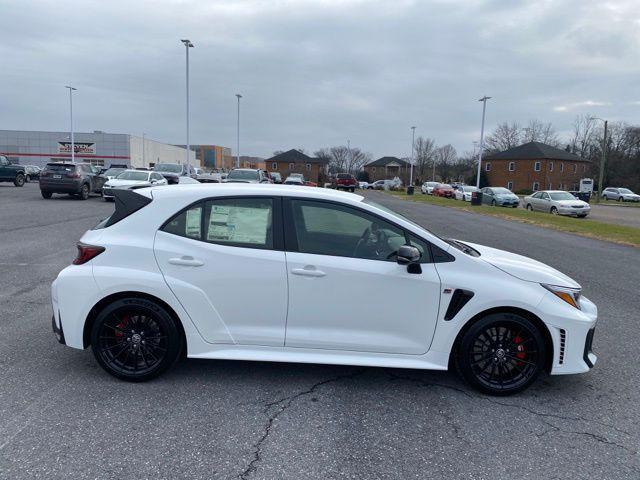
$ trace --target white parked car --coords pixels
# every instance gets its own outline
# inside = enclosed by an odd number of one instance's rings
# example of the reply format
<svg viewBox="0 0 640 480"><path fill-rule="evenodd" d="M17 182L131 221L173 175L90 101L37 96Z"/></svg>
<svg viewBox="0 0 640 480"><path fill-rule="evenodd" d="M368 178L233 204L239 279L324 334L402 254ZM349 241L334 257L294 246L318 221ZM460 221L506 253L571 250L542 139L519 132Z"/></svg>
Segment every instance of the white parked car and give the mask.
<svg viewBox="0 0 640 480"><path fill-rule="evenodd" d="M115 213L82 236L74 264L63 269L52 285L53 329L60 342L80 350L91 346L98 363L109 373L124 380L140 381L152 378L170 367L183 351L190 358L316 363L445 370L455 365L468 382L482 391L503 396L527 388L543 370L555 374L587 373L598 357L590 351L597 314L596 306L582 295L580 284L555 269L529 258L484 246L442 239L403 217L358 195L322 189L304 189L279 185L222 184L118 191ZM318 303L319 295L332 301Z"/></svg>
<svg viewBox="0 0 640 480"><path fill-rule="evenodd" d="M632 191L626 188L614 188L610 187L606 188L602 191L602 198L606 200L615 200L619 202L623 202L627 201L634 202L640 202L640 195L636 194Z"/></svg>
<svg viewBox="0 0 640 480"><path fill-rule="evenodd" d="M461 200L465 201L470 202L472 197L472 193L480 190L477 187L473 186L460 185L454 188L454 196L456 200Z"/></svg>
<svg viewBox="0 0 640 480"><path fill-rule="evenodd" d="M421 187L422 194L426 194L431 195L433 190L439 183L440 182L436 182L428 181L429 182L424 182Z"/></svg>
<svg viewBox="0 0 640 480"><path fill-rule="evenodd" d="M568 192L564 191L558 191L547 190L543 191L539 191L529 196L525 196L523 200L523 204L528 211L539 211L546 212L557 215L575 216L581 218L586 217L590 212L590 207L588 203L578 199Z"/></svg>
<svg viewBox="0 0 640 480"><path fill-rule="evenodd" d="M370 184L368 183L370 182L363 181L359 181L358 184L358 188L361 189L368 189Z"/></svg>
<svg viewBox="0 0 640 480"><path fill-rule="evenodd" d="M105 182L102 189L102 195L105 201L111 201L114 197L114 191L120 189L140 188L143 187L167 185L168 183L164 176L159 173L153 171L139 170L125 170L116 177Z"/></svg>

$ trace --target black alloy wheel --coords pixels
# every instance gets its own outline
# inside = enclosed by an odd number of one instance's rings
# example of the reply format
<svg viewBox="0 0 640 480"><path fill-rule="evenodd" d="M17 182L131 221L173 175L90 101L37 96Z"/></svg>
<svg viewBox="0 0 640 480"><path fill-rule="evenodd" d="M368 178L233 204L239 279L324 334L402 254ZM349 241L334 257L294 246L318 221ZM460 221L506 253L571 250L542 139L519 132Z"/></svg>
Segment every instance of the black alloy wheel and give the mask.
<svg viewBox="0 0 640 480"><path fill-rule="evenodd" d="M100 313L93 325L91 336L91 346L98 363L110 374L120 379L137 382L148 380L155 377L174 364L180 354L182 343L181 336L171 315L159 305L149 300L138 298L123 298L109 305Z"/></svg>
<svg viewBox="0 0 640 480"><path fill-rule="evenodd" d="M550 211L550 213L554 215L558 215L558 211L556 207L552 207Z"/></svg>
<svg viewBox="0 0 640 480"><path fill-rule="evenodd" d="M50 199L52 196L52 192L44 190L41 190L41 194L44 199Z"/></svg>
<svg viewBox="0 0 640 480"><path fill-rule="evenodd" d="M23 187L25 182L25 175L21 173L18 173L15 178L14 181L14 185L18 187Z"/></svg>
<svg viewBox="0 0 640 480"><path fill-rule="evenodd" d="M490 315L476 322L466 333L459 344L456 355L457 366L464 379L477 389L493 395L510 395L523 390L530 385L544 368L546 353L544 339L534 324L527 319L516 314L501 313Z"/></svg>
<svg viewBox="0 0 640 480"><path fill-rule="evenodd" d="M81 188L79 198L82 200L87 200L89 197L89 185L85 184L83 184Z"/></svg>

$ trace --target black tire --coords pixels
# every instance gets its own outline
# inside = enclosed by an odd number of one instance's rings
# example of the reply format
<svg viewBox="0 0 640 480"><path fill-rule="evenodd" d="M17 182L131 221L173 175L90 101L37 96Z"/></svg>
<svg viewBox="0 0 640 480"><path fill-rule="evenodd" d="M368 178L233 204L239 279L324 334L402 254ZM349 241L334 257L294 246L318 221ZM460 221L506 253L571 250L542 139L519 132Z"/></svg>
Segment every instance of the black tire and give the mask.
<svg viewBox="0 0 640 480"><path fill-rule="evenodd" d="M350 190L350 192L354 193L355 191L355 187L352 187L348 190Z"/></svg>
<svg viewBox="0 0 640 480"><path fill-rule="evenodd" d="M520 315L509 313L495 313L485 317L473 324L459 341L456 349L455 360L459 373L471 386L485 393L502 396L514 394L523 390L532 384L544 368L546 356L546 347L542 334L532 322Z"/></svg>
<svg viewBox="0 0 640 480"><path fill-rule="evenodd" d="M117 300L107 306L100 312L93 325L91 333L91 344L94 355L101 367L110 374L120 379L135 382L147 381L161 374L173 365L178 358L182 349L182 336L173 318L163 307L147 299L132 297Z"/></svg>
<svg viewBox="0 0 640 480"><path fill-rule="evenodd" d="M624 198L621 196L619 197L618 197L617 201L621 203L624 202Z"/></svg>
<svg viewBox="0 0 640 480"><path fill-rule="evenodd" d="M81 187L78 198L82 200L86 200L89 198L90 194L90 189L88 184L83 184Z"/></svg>
<svg viewBox="0 0 640 480"><path fill-rule="evenodd" d="M41 190L41 194L44 199L51 199L52 197L52 192L44 190Z"/></svg>
<svg viewBox="0 0 640 480"><path fill-rule="evenodd" d="M556 207L551 207L550 212L550 213L554 215L558 215L558 211Z"/></svg>
<svg viewBox="0 0 640 480"><path fill-rule="evenodd" d="M494 200L491 201L491 206L494 207L496 206L496 201Z"/></svg>
<svg viewBox="0 0 640 480"><path fill-rule="evenodd" d="M526 207L527 210L529 211L533 211L533 208L531 204L527 204Z"/></svg>
<svg viewBox="0 0 640 480"><path fill-rule="evenodd" d="M23 187L25 182L25 175L22 173L18 173L15 178L14 181L14 185L17 187Z"/></svg>

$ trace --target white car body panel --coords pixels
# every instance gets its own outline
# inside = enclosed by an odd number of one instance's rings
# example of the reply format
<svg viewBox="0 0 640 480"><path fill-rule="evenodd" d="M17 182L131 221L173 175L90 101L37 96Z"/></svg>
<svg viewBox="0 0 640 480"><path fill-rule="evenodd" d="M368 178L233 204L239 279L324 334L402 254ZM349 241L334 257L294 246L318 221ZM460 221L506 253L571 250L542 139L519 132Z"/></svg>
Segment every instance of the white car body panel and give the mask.
<svg viewBox="0 0 640 480"><path fill-rule="evenodd" d="M81 239L85 243L104 246L107 250L83 265L65 267L51 286L55 325L63 330L67 346L84 349L84 328L91 309L102 299L121 292L138 292L161 299L175 312L185 332L188 356L194 358L231 359L361 365L445 370L458 333L468 321L492 308L523 308L543 321L553 341L552 374L581 373L590 369L583 359L586 334L596 324L597 308L582 295L578 310L541 287L537 282L576 287L577 283L550 267L518 255L476 245L482 256L469 256L416 225L363 202L359 195L324 189L305 189L276 185L220 184L214 188L204 185L184 185L136 190L141 195L154 199L150 204L106 229L88 231ZM409 274L397 263L216 245L158 232L164 222L191 203L210 197L265 195L332 200L370 211L417 235L451 254L456 261L423 265L423 274ZM474 297L449 321L443 319L454 288L473 290ZM207 267L177 267L167 261L180 253L201 259ZM327 274L324 278L294 275L291 270L313 265ZM560 364L560 328L566 332L565 356ZM597 356L590 354L592 364Z"/></svg>

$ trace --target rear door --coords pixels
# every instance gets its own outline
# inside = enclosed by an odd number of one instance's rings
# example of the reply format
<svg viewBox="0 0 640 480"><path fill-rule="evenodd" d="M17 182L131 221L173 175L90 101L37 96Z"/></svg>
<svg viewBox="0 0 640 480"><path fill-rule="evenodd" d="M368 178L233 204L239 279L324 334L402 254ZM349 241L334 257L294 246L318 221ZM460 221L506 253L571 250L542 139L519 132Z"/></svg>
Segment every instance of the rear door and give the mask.
<svg viewBox="0 0 640 480"><path fill-rule="evenodd" d="M168 285L188 313L205 340L211 343L231 343L249 345L283 346L287 308L287 282L285 254L283 248L280 199L276 197L220 197L200 202L174 216L157 232L154 247L157 261Z"/></svg>

